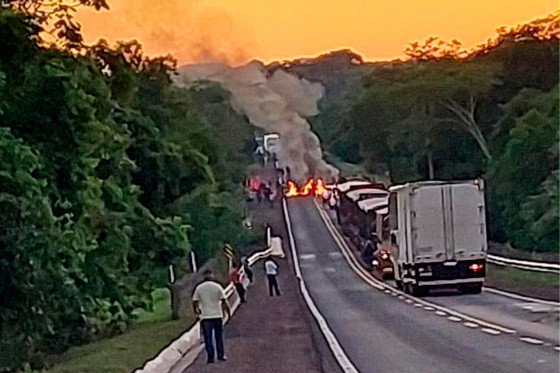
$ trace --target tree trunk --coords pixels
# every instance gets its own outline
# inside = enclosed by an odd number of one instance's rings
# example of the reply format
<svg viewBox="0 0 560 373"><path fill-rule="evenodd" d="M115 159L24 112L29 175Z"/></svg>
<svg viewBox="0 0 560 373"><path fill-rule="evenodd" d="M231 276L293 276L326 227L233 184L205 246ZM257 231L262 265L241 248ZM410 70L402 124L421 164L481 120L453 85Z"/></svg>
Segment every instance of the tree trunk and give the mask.
<svg viewBox="0 0 560 373"><path fill-rule="evenodd" d="M491 160L492 159L487 142L482 133L479 126L474 119L476 103L475 99L471 95L468 108L466 109L454 100L448 100L444 103L445 107L451 111L456 117L456 122L460 125L469 133L474 137L487 160Z"/></svg>

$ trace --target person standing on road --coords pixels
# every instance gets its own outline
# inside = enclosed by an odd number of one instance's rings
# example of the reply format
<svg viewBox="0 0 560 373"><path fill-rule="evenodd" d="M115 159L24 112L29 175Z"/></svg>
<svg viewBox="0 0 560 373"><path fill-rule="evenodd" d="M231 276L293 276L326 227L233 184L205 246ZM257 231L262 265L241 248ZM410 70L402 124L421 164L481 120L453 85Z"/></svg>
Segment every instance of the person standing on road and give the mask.
<svg viewBox="0 0 560 373"><path fill-rule="evenodd" d="M246 291L243 285L241 277L242 264L239 264L235 269L231 277L232 282L238 294L241 303L245 303L245 295Z"/></svg>
<svg viewBox="0 0 560 373"><path fill-rule="evenodd" d="M199 317L203 335L207 356L207 363L214 363L214 349L213 340L215 340L216 349L218 360L225 361L223 338L223 315L224 311L231 319L231 313L223 287L215 281L211 270L207 270L203 272L204 281L196 287L192 298L194 312Z"/></svg>
<svg viewBox="0 0 560 373"><path fill-rule="evenodd" d="M272 258L268 258L265 263L265 270L268 280L269 295L273 297L273 290L276 296L280 296L280 294L277 279L278 270L278 266Z"/></svg>
<svg viewBox="0 0 560 373"><path fill-rule="evenodd" d="M241 259L241 263L243 267L249 281L251 284L253 281L253 273L251 269L250 268L247 257L245 256L244 255Z"/></svg>

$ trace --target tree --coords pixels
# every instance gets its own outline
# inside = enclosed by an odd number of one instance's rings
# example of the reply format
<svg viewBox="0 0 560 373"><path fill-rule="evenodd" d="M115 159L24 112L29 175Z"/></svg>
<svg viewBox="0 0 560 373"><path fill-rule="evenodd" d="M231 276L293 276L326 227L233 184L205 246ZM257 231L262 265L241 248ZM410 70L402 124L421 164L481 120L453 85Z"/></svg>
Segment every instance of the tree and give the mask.
<svg viewBox="0 0 560 373"><path fill-rule="evenodd" d="M37 40L45 42L50 41L58 44L58 46L73 49L83 48L83 38L81 34L81 26L75 19L74 15L78 7L82 6L91 7L96 10L109 9L107 0L77 0L72 3L65 0L0 0L0 7L3 9L11 9L27 16L32 22L35 27L48 31L40 35L36 33ZM51 37L45 40L44 37Z"/></svg>
<svg viewBox="0 0 560 373"><path fill-rule="evenodd" d="M554 203L552 185L558 169L558 160L557 156L559 119L558 102L558 86L547 92L543 92L532 97L525 92L521 92L512 102L504 107L504 118L513 118L515 125L510 131L510 136L505 145L504 152L490 163L488 172L489 188L498 209L493 218L501 221L508 235L516 246L526 249L540 250L551 249L550 245L544 248L536 246L540 242L549 240L554 234L554 227L548 223L549 216L554 216L554 210L546 207ZM536 218L535 224L529 224L529 218ZM538 105L530 104L531 100L542 104ZM543 235L537 236L537 231ZM522 106L526 110L519 110Z"/></svg>

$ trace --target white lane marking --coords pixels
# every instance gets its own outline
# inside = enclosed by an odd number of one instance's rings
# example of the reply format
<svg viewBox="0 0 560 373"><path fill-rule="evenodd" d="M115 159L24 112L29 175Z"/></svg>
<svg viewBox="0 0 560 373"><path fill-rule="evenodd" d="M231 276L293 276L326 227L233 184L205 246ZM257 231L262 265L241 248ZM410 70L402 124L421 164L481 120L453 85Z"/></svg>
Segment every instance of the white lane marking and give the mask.
<svg viewBox="0 0 560 373"><path fill-rule="evenodd" d="M462 324L465 326L471 328L477 328L479 325L475 323L470 322L466 322Z"/></svg>
<svg viewBox="0 0 560 373"><path fill-rule="evenodd" d="M521 340L521 341L535 345L540 345L544 344L544 341L541 340L528 337L522 337L518 339Z"/></svg>
<svg viewBox="0 0 560 373"><path fill-rule="evenodd" d="M487 292L496 294L515 299L527 301L531 302L536 303L544 304L554 306L560 306L560 302L549 301L536 298L529 297L520 295L493 288L488 287L484 287L484 291Z"/></svg>
<svg viewBox="0 0 560 373"><path fill-rule="evenodd" d="M399 296L398 295L397 293L392 292L391 295L395 297Z"/></svg>
<svg viewBox="0 0 560 373"><path fill-rule="evenodd" d="M330 233L335 241L338 245L351 268L365 281L373 287L382 290L388 288L405 297L413 300L426 306L430 306L446 312L451 315L462 318L467 321L471 321L483 326L508 334L513 334L517 331L482 320L459 312L440 305L423 300L409 295L378 280L373 277L361 267L353 255L351 250L346 243L344 239L334 226L330 219L315 200L314 202L315 206Z"/></svg>
<svg viewBox="0 0 560 373"><path fill-rule="evenodd" d="M343 255L339 252L332 252L328 253L328 256L332 258L341 258L342 256Z"/></svg>
<svg viewBox="0 0 560 373"><path fill-rule="evenodd" d="M300 257L301 260L311 260L316 258L316 255L314 254L301 254Z"/></svg>
<svg viewBox="0 0 560 373"><path fill-rule="evenodd" d="M411 304L414 302L410 299L405 299L405 301L407 304Z"/></svg>
<svg viewBox="0 0 560 373"><path fill-rule="evenodd" d="M482 328L481 330L486 333L492 335L498 335L502 333L500 331L488 328Z"/></svg>
<svg viewBox="0 0 560 373"><path fill-rule="evenodd" d="M458 322L462 321L462 319L458 317L453 316L449 316L448 319L449 320L454 322Z"/></svg>
<svg viewBox="0 0 560 373"><path fill-rule="evenodd" d="M424 308L424 310L428 311L432 311L436 310L432 307L426 306L422 307Z"/></svg>
<svg viewBox="0 0 560 373"><path fill-rule="evenodd" d="M389 294L390 292L391 291L387 289L383 291L385 292L383 293Z"/></svg>
<svg viewBox="0 0 560 373"><path fill-rule="evenodd" d="M560 346L556 346L553 348L557 351L560 351Z"/></svg>
<svg viewBox="0 0 560 373"><path fill-rule="evenodd" d="M559 312L560 310L558 307L556 307L552 306L533 302L534 303L521 303L515 304L515 306L520 307L525 310L534 313L548 313Z"/></svg>
<svg viewBox="0 0 560 373"><path fill-rule="evenodd" d="M315 318L336 360L344 372L353 373L359 373L346 354L339 342L315 304L308 291L301 273L299 266L299 260L297 254L295 240L293 234L291 222L286 200L285 198L282 199L284 216L286 223L289 239L292 255L292 259L296 276L299 279L300 289L309 309Z"/></svg>
<svg viewBox="0 0 560 373"><path fill-rule="evenodd" d="M529 337L522 337L518 340L529 343L533 345L540 345L544 344L544 341L542 341L539 339L537 339Z"/></svg>
<svg viewBox="0 0 560 373"><path fill-rule="evenodd" d="M328 267L323 269L325 270L323 271L330 273L336 273L336 269L332 267Z"/></svg>
<svg viewBox="0 0 560 373"><path fill-rule="evenodd" d="M421 305L423 304L416 303L413 305L418 308L424 307Z"/></svg>
<svg viewBox="0 0 560 373"><path fill-rule="evenodd" d="M436 312L435 313L440 316L447 316L447 313L444 312L440 310L436 310Z"/></svg>
<svg viewBox="0 0 560 373"><path fill-rule="evenodd" d="M398 299L404 300L406 298L404 296L400 295L398 295Z"/></svg>

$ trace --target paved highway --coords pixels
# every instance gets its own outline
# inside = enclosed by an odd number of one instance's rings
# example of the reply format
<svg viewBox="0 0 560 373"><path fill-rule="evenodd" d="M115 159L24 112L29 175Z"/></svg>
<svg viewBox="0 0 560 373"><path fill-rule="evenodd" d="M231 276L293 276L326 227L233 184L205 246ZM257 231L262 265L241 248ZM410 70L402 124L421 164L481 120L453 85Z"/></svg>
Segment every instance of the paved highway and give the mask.
<svg viewBox="0 0 560 373"><path fill-rule="evenodd" d="M559 372L559 354L553 345L557 339L543 340L535 336L552 337L557 334L557 327L552 333L548 330L532 334L518 326L526 325L527 319L506 307L489 307L487 297L500 297L494 294L487 294L466 298L462 296L432 297L419 301L370 280L364 273L358 274L359 268L349 265L347 253L342 251L340 242L336 241L311 198L288 200L289 215L303 278L314 302L338 340L343 350L359 372L412 372L416 373L427 372L478 372L508 372ZM476 316L481 313L495 316L481 320ZM497 304L506 302L502 296ZM510 300L519 304L523 301ZM501 324L495 321L509 321Z"/></svg>

